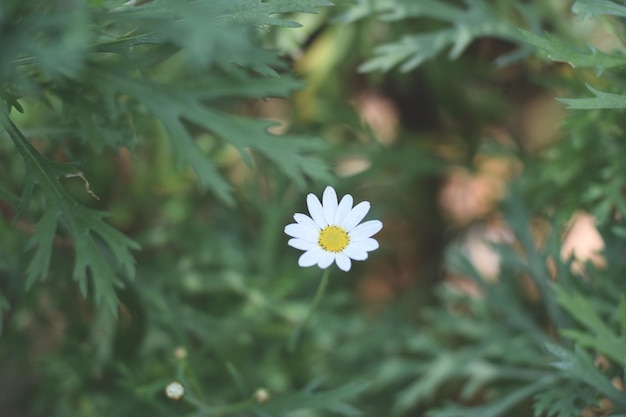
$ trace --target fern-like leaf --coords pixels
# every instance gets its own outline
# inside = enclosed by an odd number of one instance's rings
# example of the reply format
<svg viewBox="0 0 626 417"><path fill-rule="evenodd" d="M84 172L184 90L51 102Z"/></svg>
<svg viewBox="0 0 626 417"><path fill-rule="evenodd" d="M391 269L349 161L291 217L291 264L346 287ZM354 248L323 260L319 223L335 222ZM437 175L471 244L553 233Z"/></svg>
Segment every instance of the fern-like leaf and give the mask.
<svg viewBox="0 0 626 417"><path fill-rule="evenodd" d="M48 160L32 146L13 123L6 113L0 113L0 122L9 135L24 161L25 171L22 194L18 207L17 217L21 216L29 205L34 188L38 186L45 198L45 212L36 224L36 233L31 237L29 245L34 251L32 260L27 270L26 286L30 287L38 280L46 278L52 257L53 244L59 224L66 229L74 243L76 257L72 276L78 283L82 294L86 296L91 278L94 298L98 304L108 306L113 312L117 312L117 297L114 287L122 285L121 276L133 279L135 271L132 250L139 249L139 245L103 221L105 214L80 205L74 200L61 184L60 179L76 174L77 170L76 164L61 164Z"/></svg>
<svg viewBox="0 0 626 417"><path fill-rule="evenodd" d="M577 0L572 7L572 11L577 14L580 20L603 15L610 15L622 17L626 17L626 6L618 4L614 2L606 0Z"/></svg>
<svg viewBox="0 0 626 417"><path fill-rule="evenodd" d="M397 0L393 2L384 2L385 7L378 7L373 10L382 13L381 19L389 21L395 21L408 18L423 18L436 20L447 23L449 27L431 32L405 36L400 40L383 45L376 49L376 56L363 64L359 69L363 72L369 72L377 70L388 71L397 66L404 72L408 72L428 60L443 52L446 48L450 48L449 59L457 59L473 40L483 37L493 37L519 43L521 38L515 27L507 22L504 18L498 15L488 3L483 0L466 0L464 7L433 0L414 2Z"/></svg>
<svg viewBox="0 0 626 417"><path fill-rule="evenodd" d="M295 394L281 398L275 398L262 406L256 407L256 411L264 415L287 415L296 410L315 410L332 412L336 414L347 416L356 416L361 414L360 411L348 403L348 401L363 392L370 384L366 382L353 382L340 387L323 391L321 390L316 390L319 380L315 380L301 391Z"/></svg>
<svg viewBox="0 0 626 417"><path fill-rule="evenodd" d="M578 415L585 406L596 405L597 399L594 391L591 387L580 386L580 384L569 381L563 381L549 389L543 390L535 396L533 405L535 417L568 417Z"/></svg>
<svg viewBox="0 0 626 417"><path fill-rule="evenodd" d="M226 95L255 96L259 93L266 93L271 87L275 96L285 95L298 84L289 78L275 80L270 78L265 86L257 80L254 87L250 81L242 80L243 85L250 84L250 88L246 89L232 82L213 88L213 84L198 84L176 88L166 85L130 77L113 71L91 68L90 73L99 86L108 90L101 93L108 94L117 91L124 94L129 94L143 104L164 126L180 163L189 163L195 171L201 186L212 189L224 202L233 203L229 184L218 172L215 166L198 148L184 123L189 123L202 128L236 147L247 162L253 163L246 151L249 148L256 149L279 166L298 186L303 186L306 177L329 180L327 168L321 163L307 154L323 149L327 145L311 138L288 136L279 137L266 131L274 122L258 120L223 113L208 106L206 102Z"/></svg>
<svg viewBox="0 0 626 417"><path fill-rule="evenodd" d="M596 68L600 74L607 69L626 65L626 55L620 54L608 54L600 51L590 46L588 51L582 51L576 50L555 37L547 34L543 37L527 31L522 30L521 32L525 40L530 44L546 53L549 59L560 62L566 62L573 67L587 67Z"/></svg>
<svg viewBox="0 0 626 417"><path fill-rule="evenodd" d="M555 284L555 289L557 300L562 307L567 310L574 319L585 327L585 331L573 329L566 329L562 330L562 334L567 337L574 340L581 346L594 349L612 359L620 366L626 366L626 335L620 335L612 328L607 323L598 313L599 308L592 304L588 296L576 291L567 291ZM626 299L623 299L620 305L620 312L626 311Z"/></svg>
<svg viewBox="0 0 626 417"><path fill-rule="evenodd" d="M596 96L592 98L578 98L572 99L558 98L559 101L567 105L567 108L572 109L626 109L626 95L603 92L587 84L587 88Z"/></svg>
<svg viewBox="0 0 626 417"><path fill-rule="evenodd" d="M595 365L592 358L581 348L577 346L573 352L558 345L548 343L547 348L551 354L558 358L558 362L552 364L571 380L578 381L586 384L595 389L603 395L622 406L626 406L626 397L617 389L613 386L611 382Z"/></svg>

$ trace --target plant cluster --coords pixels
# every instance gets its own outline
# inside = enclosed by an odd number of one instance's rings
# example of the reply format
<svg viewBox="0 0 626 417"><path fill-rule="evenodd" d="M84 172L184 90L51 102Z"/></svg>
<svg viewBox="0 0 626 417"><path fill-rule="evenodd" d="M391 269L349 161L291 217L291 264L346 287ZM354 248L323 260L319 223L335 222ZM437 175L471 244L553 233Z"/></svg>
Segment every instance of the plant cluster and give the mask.
<svg viewBox="0 0 626 417"><path fill-rule="evenodd" d="M0 410L2 416L318 416L335 415L465 417L542 416L626 416L626 301L623 275L626 240L626 138L621 117L626 107L626 3L616 0L539 1L451 0L358 0L334 4L325 0L145 0L7 1L0 3Z"/></svg>

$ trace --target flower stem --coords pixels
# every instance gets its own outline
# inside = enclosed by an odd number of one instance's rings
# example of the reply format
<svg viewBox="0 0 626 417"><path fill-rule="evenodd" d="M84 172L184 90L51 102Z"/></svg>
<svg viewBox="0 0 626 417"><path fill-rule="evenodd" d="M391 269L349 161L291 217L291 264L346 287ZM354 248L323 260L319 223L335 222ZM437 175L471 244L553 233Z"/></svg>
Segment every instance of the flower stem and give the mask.
<svg viewBox="0 0 626 417"><path fill-rule="evenodd" d="M327 268L323 274L316 294L303 321L299 325L291 335L288 345L288 352L293 353L297 347L298 343L303 331L311 317L318 305L325 292L329 279L330 272L330 268Z"/></svg>

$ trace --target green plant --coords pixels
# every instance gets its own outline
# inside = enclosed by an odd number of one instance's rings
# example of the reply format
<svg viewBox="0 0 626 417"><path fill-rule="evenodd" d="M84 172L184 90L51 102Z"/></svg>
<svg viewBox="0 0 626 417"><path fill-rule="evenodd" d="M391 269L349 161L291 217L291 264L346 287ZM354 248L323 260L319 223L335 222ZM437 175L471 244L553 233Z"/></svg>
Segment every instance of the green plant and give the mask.
<svg viewBox="0 0 626 417"><path fill-rule="evenodd" d="M386 44L377 50L378 55L360 67L362 71L388 70L403 62L400 71L409 71L440 54L445 47L451 47L450 58L457 58L473 38L485 36L503 38L516 44L525 42L550 59L583 70L572 77L546 66L540 79L547 86L558 85L580 94L585 81L594 98L559 98L571 110L563 126L564 138L538 155L517 153L527 169L509 188L500 214L511 238L501 242L487 241L498 261L497 283L485 278L461 244L448 245L446 263L448 273L466 278L465 286L442 286L437 293L443 305L428 310L419 321L417 335L401 329L405 338L377 371L383 377L377 388L397 390L392 411L398 416L429 408L427 415L439 417L526 415L532 409L535 416L576 416L584 410L591 415L625 416L626 402L623 385L626 345L625 332L623 266L624 173L622 169L625 151L617 109L623 108L623 78L620 70L625 63L622 52L606 52L590 46L587 50L572 47L572 33L559 22L554 23L561 33L540 35L537 4L528 3L522 15L527 18L527 29L515 30L509 11L522 10L511 3L503 3L500 14L485 1L466 1L463 6L450 3L417 4L399 1L375 3L363 1L343 15L348 22L378 12L386 22L415 18L444 20L452 27L404 37L400 42ZM585 263L565 255L563 241L571 216L582 209L594 215L603 243L603 262ZM581 18L608 16L597 28L610 27L610 33L621 34L624 28L618 17L626 15L626 7L614 2L576 1L571 9ZM546 241L539 240L531 225L539 223L548 237ZM445 405L436 401L441 396L456 396L458 403ZM465 29L469 24L492 31ZM602 84L609 93L592 86ZM464 19L466 13L479 19ZM528 53L528 45L517 50ZM597 71L584 73L586 67ZM516 60L524 56L514 52Z"/></svg>
<svg viewBox="0 0 626 417"><path fill-rule="evenodd" d="M623 110L626 101L622 51L626 7L620 1L583 1L567 2L360 0L335 6L324 0L164 0L132 1L93 0L89 1L4 1L0 7L0 93L4 105L0 117L0 320L0 414L23 416L175 415L204 416L323 416L332 415L468 417L529 416L626 416L624 386L626 313L623 258L626 234ZM304 191L318 194L331 182L338 192L372 202L372 217L381 219L380 248L365 261L325 271L317 298L318 268L302 269L283 232L293 213L306 211ZM596 253L581 254L570 248L576 218L591 223ZM486 273L472 250L476 235L491 264ZM284 135L273 134L276 122L261 120L268 113L288 126ZM561 123L559 137L536 126ZM488 189L489 204L476 210Z"/></svg>
<svg viewBox="0 0 626 417"><path fill-rule="evenodd" d="M280 415L296 409L332 410L352 416L357 411L345 402L366 387L358 381L323 391L319 379L283 395L293 387L284 371L268 372L265 386L271 389L272 401L254 395L255 390L230 362L238 353L232 350L233 337L239 340L270 314L286 315L271 307L270 294L242 284L240 272L251 271L270 260L237 264L247 248L232 237L247 235L240 222L219 227L219 217L207 220L192 199L202 200L231 219L246 213L246 207L236 209L233 188L225 174L240 162L302 187L310 180L329 181L328 167L315 155L326 145L313 137L271 134L267 130L276 123L246 116L239 103L270 97L285 97L302 86L290 73L290 64L265 42L263 33L275 26L296 27L300 24L281 16L297 12L316 13L318 7L332 5L324 0L223 1L69 2L4 2L0 7L0 61L3 139L2 145L2 237L12 244L1 251L2 291L0 307L6 327L2 349L4 377L14 369L6 364L38 361L37 371L27 366L16 387L30 379L37 381L38 395L16 392L9 406L23 406L18 412L65 416L138 413L216 415L245 411L263 415ZM227 255L219 275L206 289L193 284L197 274L186 269L193 258L194 272L206 262L206 253ZM171 197L160 215L153 211L142 233L128 229L128 222L139 223L161 192ZM162 390L175 377L186 386L185 404L164 401ZM201 312L192 306L205 290L229 302L212 302L214 310ZM253 308L235 321L217 319L231 310L229 303L248 303ZM263 221L277 227L283 212L260 204ZM40 321L64 328L72 336L59 339L52 329L29 334ZM199 381L217 373L232 380L232 384ZM131 155L134 173L118 169ZM29 347L44 344L50 349L42 356ZM68 274L77 282L80 295L65 281ZM244 362L256 360L247 347L243 348ZM218 239L203 234L223 228ZM209 388L222 388L219 395L206 395ZM166 327L173 337L163 339L160 332ZM147 281L134 281L136 274L152 277ZM27 259L22 254L23 246L33 251ZM183 226L186 214L197 219ZM82 302L90 293L95 304ZM269 231L273 246L278 232ZM84 186L72 187L77 176ZM197 346L210 335L210 344ZM222 332L222 341L212 338Z"/></svg>
<svg viewBox="0 0 626 417"><path fill-rule="evenodd" d="M273 122L256 120L228 113L229 101L244 97L286 96L299 85L291 76L277 73L287 69L275 52L261 48L261 39L256 30L275 25L294 27L299 24L274 15L289 12L315 12L315 7L331 5L328 1L218 2L151 2L121 5L113 1L56 5L45 2L26 5L11 1L2 6L1 23L5 36L1 52L5 110L0 121L24 163L25 173L15 219L21 218L30 207L33 188L38 187L43 194L43 212L29 245L34 251L27 274L27 287L46 277L52 257L53 240L60 225L68 233L76 249L73 277L85 297L90 285L95 300L116 312L118 302L114 288L122 286L122 278L134 278L134 260L131 252L140 247L103 221L104 214L85 207L67 192L60 180L78 175L87 181L76 164L51 160L34 147L16 125L9 113L13 110L29 116L34 111L46 130L42 133L51 144L49 153L63 140L72 140L97 151L106 146L131 148L148 139L137 133L136 124L159 123L163 128L180 167L192 166L201 189L209 189L225 203L233 204L228 182L224 179L212 157L228 146L236 147L248 164L253 163L247 149L252 148L272 161L297 183L303 185L306 177L325 178L325 166L307 154L321 147L321 143L301 137L277 137L266 132ZM194 139L200 130L208 133L204 153ZM2 191L10 204L16 200L6 184ZM64 149L68 160L78 150L74 149ZM34 40L29 33L38 33Z"/></svg>

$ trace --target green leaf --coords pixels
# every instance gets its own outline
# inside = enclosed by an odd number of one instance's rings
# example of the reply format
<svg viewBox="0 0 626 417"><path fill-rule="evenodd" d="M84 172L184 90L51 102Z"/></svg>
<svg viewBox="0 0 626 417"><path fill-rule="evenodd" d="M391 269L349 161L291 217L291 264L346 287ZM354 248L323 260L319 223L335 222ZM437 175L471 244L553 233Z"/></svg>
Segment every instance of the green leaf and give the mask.
<svg viewBox="0 0 626 417"><path fill-rule="evenodd" d="M552 322L557 326L561 326L566 320L562 311L556 301L550 276L546 261L547 256L536 244L536 240L533 235L529 226L531 217L525 202L517 189L520 183L511 183L511 191L505 203L507 210L507 220L512 230L523 249L527 257L526 266L520 265L527 270L537 287L541 295L542 301L546 305L546 310ZM507 258L509 264L520 261L519 255L511 252L512 247L506 247L509 251L508 257L506 251L502 251L503 261Z"/></svg>
<svg viewBox="0 0 626 417"><path fill-rule="evenodd" d="M0 47L0 74L5 82L18 84L22 87L30 87L23 81L27 73L24 67L30 64L36 65L39 73L50 79L76 76L82 68L91 39L90 24L87 5L81 1L73 1L65 5L39 0L26 3L20 2L5 2L0 8L0 25L3 29L3 41Z"/></svg>
<svg viewBox="0 0 626 417"><path fill-rule="evenodd" d="M105 2L89 9L89 16L80 18L84 27L101 28L83 37L88 46L76 46L81 57L80 64L67 58L75 70L62 72L73 76L45 85L45 92L57 100L63 111L64 131L69 131L98 150L104 145L114 148L131 145L135 135L134 116L146 109L161 123L167 133L180 166L191 166L202 188L209 188L224 202L233 204L230 186L213 161L199 149L190 130L197 127L238 148L246 162L252 164L249 148L254 148L277 165L302 188L309 177L329 183L331 177L327 166L312 155L326 147L322 141L303 137L278 137L266 131L273 123L229 114L224 109L243 97L249 98L284 97L302 85L289 76L278 77L277 69L287 68L276 52L264 48L257 29L272 26L298 27L288 14L297 12L318 13L317 8L332 5L328 0L211 0L187 1L163 0L137 5ZM34 77L30 81L36 85L43 62L37 54L26 54L19 62L19 72ZM20 21L18 12L16 17L8 12L7 21ZM13 57L8 55L0 64L13 61ZM55 55L54 48L48 48L46 53ZM49 226L51 220L46 218L42 226ZM193 80L181 84L180 79Z"/></svg>
<svg viewBox="0 0 626 417"><path fill-rule="evenodd" d="M555 344L547 344L546 347L550 353L560 360L552 365L559 369L570 379L581 382L597 390L605 396L621 405L626 405L626 396L614 387L611 382L595 365L591 357L581 348L577 346L574 352Z"/></svg>
<svg viewBox="0 0 626 417"><path fill-rule="evenodd" d="M537 394L534 398L533 408L535 417L568 417L578 415L585 406L596 405L598 400L595 393L595 390L587 386L581 386L581 384L569 381L560 381L559 383Z"/></svg>
<svg viewBox="0 0 626 417"><path fill-rule="evenodd" d="M612 328L607 325L605 320L598 313L598 309L591 302L588 296L576 291L567 291L556 284L554 288L556 294L556 298L558 303L571 314L574 319L584 326L585 332L572 329L562 330L562 334L567 337L576 341L580 346L592 348L605 355L616 362L621 366L626 366L626 334L618 335ZM619 310L622 315L626 313L626 298L621 299Z"/></svg>
<svg viewBox="0 0 626 417"><path fill-rule="evenodd" d="M398 0L384 0L373 2L370 0L360 0L337 19L343 23L350 23L370 15L381 13L381 19L391 21L415 17L421 17L435 19L445 21L452 23L461 19L464 12L462 8L458 8L441 1L433 0L424 0L419 2Z"/></svg>
<svg viewBox="0 0 626 417"><path fill-rule="evenodd" d="M584 51L576 50L569 45L553 36L546 33L544 38L533 33L524 30L520 30L526 42L546 53L549 59L559 62L565 62L569 64L573 67L590 67L597 68L600 73L607 69L626 65L626 55L609 54L599 51L592 46L588 46L589 51Z"/></svg>
<svg viewBox="0 0 626 417"><path fill-rule="evenodd" d="M587 84L587 88L597 97L591 98L569 99L560 98L556 99L567 105L567 108L572 109L622 109L626 108L626 96L620 94L608 93L598 90Z"/></svg>
<svg viewBox="0 0 626 417"><path fill-rule="evenodd" d="M506 370L480 358L480 350L474 349L464 349L457 352L445 352L440 351L432 358L424 369L419 378L400 391L396 396L392 411L396 414L402 414L413 408L423 405L427 401L434 398L438 389L450 381L461 379L466 380L462 393L463 398L471 398L478 390L489 382L507 374L515 374L516 371ZM416 371L421 369L417 367Z"/></svg>
<svg viewBox="0 0 626 417"><path fill-rule="evenodd" d="M235 366L230 362L226 363L227 370L239 392L243 396L249 395L250 388L244 378Z"/></svg>
<svg viewBox="0 0 626 417"><path fill-rule="evenodd" d="M425 400L432 398L439 387L444 383L455 376L467 365L468 359L472 356L470 352L463 351L458 353L443 352L432 360L427 369L421 377L397 393L394 403L394 411L400 413L406 412L413 407L418 406Z"/></svg>
<svg viewBox="0 0 626 417"><path fill-rule="evenodd" d="M282 397L273 398L265 404L255 407L255 411L281 415L298 410L315 410L332 412L348 416L354 416L362 414L359 410L347 403L348 400L352 399L367 389L370 383L366 382L353 382L337 388L323 391L317 391L308 387L295 394Z"/></svg>
<svg viewBox="0 0 626 417"><path fill-rule="evenodd" d="M626 17L626 7L607 0L577 0L572 7L572 12L577 15L580 20L591 18L602 15L611 15L623 17Z"/></svg>
<svg viewBox="0 0 626 417"><path fill-rule="evenodd" d="M417 67L427 60L432 59L457 40L457 33L452 29L447 30L442 30L432 34L425 34L406 36L401 40L393 43L386 44L376 48L375 53L377 56L368 60L359 67L359 72L370 72L378 70L386 72L395 67L400 66L400 71L404 72L408 72ZM458 47L457 50L460 53L467 46L466 42L457 42ZM455 53L454 58L459 56Z"/></svg>
<svg viewBox="0 0 626 417"><path fill-rule="evenodd" d="M36 232L29 241L29 245L35 251L31 262L27 270L27 287L32 286L38 279L44 279L47 275L52 256L53 243L59 223L68 231L74 243L75 255L73 278L77 281L82 294L87 295L90 279L92 284L94 298L99 305L105 304L117 314L117 297L114 287L123 285L120 276L134 277L134 259L130 250L139 249L138 244L104 222L105 214L79 205L62 186L60 179L77 174L76 164L61 164L50 161L41 155L27 140L6 114L0 112L0 122L8 133L24 161L26 173L24 179L22 195L19 203L17 217L21 216L29 205L34 187L39 186L45 198L46 207L43 215L36 225Z"/></svg>
<svg viewBox="0 0 626 417"><path fill-rule="evenodd" d="M427 413L427 417L498 417L505 416L510 409L522 401L532 396L532 395L545 389L556 381L556 377L550 376L541 379L531 384L522 387L497 400L493 400L484 405L475 407L463 407L455 405L450 406L440 409L431 411Z"/></svg>
<svg viewBox="0 0 626 417"><path fill-rule="evenodd" d="M95 16L98 21L106 22L106 26L116 28L120 39L115 40L107 39L98 45L100 50L115 51L129 58L134 56L133 46L144 44L155 44L167 49L172 45L181 50L192 63L204 66L216 63L226 70L234 63L252 67L268 60L275 64L279 63L276 54L265 51L258 42L258 38L251 29L264 28L269 26L300 27L298 22L277 16L287 13L303 12L308 13L318 13L317 7L333 6L328 0L274 0L270 1L252 0L206 0L191 2L182 2L174 0L163 0L156 2L147 2L139 6L116 7L111 10L103 10ZM154 27L160 28L155 34Z"/></svg>
<svg viewBox="0 0 626 417"><path fill-rule="evenodd" d="M113 71L91 68L90 72L98 81L99 87L108 89L108 94L117 91L121 94L129 94L142 103L163 125L167 131L173 148L181 163L188 163L195 171L201 186L212 189L220 199L228 203L234 203L230 194L230 186L217 170L216 166L199 150L185 123L191 123L202 128L236 147L241 153L244 160L251 161L247 152L248 148L256 149L277 165L299 186L304 186L306 177L329 181L330 176L325 164L308 155L326 148L326 144L318 140L303 137L287 136L279 137L268 132L268 128L276 123L269 121L257 120L228 114L214 110L206 104L207 100L229 92L226 85L213 91L210 85L195 85L184 87L175 87L129 77ZM288 78L274 81L270 79L266 87L252 89L245 91L231 82L231 92L236 91L241 95L253 96L259 93L265 93L270 86L274 86L274 95L283 95L297 84Z"/></svg>
<svg viewBox="0 0 626 417"><path fill-rule="evenodd" d="M388 7L379 11L383 11L383 20L398 20L408 18L425 18L437 20L449 23L451 27L431 32L405 36L398 41L382 45L376 49L376 56L359 67L360 72L368 72L379 70L386 72L399 65L401 72L407 72L417 67L425 61L434 57L447 48L451 48L448 55L450 59L457 59L473 40L483 37L493 37L518 43L522 40L519 32L502 17L495 13L492 7L483 0L470 0L466 2L467 8L454 6L437 1L430 0L417 2L395 2L385 3Z"/></svg>
<svg viewBox="0 0 626 417"><path fill-rule="evenodd" d="M333 6L334 4L327 0L276 0L260 2L259 0L246 0L238 2L242 5L235 8L229 13L225 15L235 21L250 23L257 25L268 25L294 27L300 27L300 24L291 20L277 18L272 16L283 13L292 13L296 12L311 13L315 14L319 12L315 9L318 7L324 7Z"/></svg>

